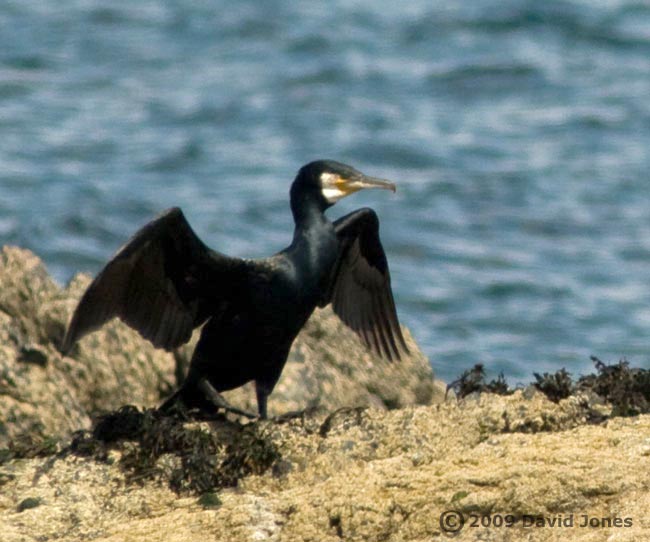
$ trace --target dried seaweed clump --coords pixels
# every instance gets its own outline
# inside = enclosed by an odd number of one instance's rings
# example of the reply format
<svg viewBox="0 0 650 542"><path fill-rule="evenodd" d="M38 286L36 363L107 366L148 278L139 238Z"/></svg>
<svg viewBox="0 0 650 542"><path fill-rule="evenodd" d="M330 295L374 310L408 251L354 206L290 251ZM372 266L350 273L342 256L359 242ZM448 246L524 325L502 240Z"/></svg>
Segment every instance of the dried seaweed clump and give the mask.
<svg viewBox="0 0 650 542"><path fill-rule="evenodd" d="M152 409L141 411L132 406L125 406L100 418L92 431L77 434L70 448L73 453L92 456L100 460L106 459L108 450L115 449L121 452L120 466L125 470L128 479L133 482L149 479L164 479L173 490L180 494L201 494L212 490L236 485L240 479L252 474L262 474L281 458L277 447L268 436L268 424L259 423L244 425L224 419L212 420L209 425L189 421L181 413L166 417Z"/></svg>
<svg viewBox="0 0 650 542"><path fill-rule="evenodd" d="M556 403L580 391L594 393L613 406L609 417L622 416L633 416L650 412L650 370L630 367L628 362L624 359L615 364L609 365L592 355L591 359L595 363L596 373L579 377L578 381L573 380L571 374L563 368L553 373L534 373L535 381L531 385L542 392L552 401ZM486 382L484 366L477 363L472 369L466 371L456 380L448 385L448 390L453 389L459 399L475 392L490 392L500 394L513 393L501 373L497 379ZM602 415L598 414L595 418L602 422Z"/></svg>
<svg viewBox="0 0 650 542"><path fill-rule="evenodd" d="M613 405L611 416L633 416L650 412L650 369L630 368L629 363L624 358L615 364L607 365L593 355L591 358L595 365L597 373L580 377L575 388L582 390L589 390L597 394Z"/></svg>
<svg viewBox="0 0 650 542"><path fill-rule="evenodd" d="M40 429L32 433L25 433L9 442L8 447L0 449L0 465L8 462L14 459L21 459L52 456L60 451L61 447L60 440L54 437L45 435Z"/></svg>
<svg viewBox="0 0 650 542"><path fill-rule="evenodd" d="M559 401L568 397L575 392L575 387L571 375L563 368L553 373L544 373L541 375L538 373L533 373L536 380L532 385L547 396L551 401L558 403Z"/></svg>
<svg viewBox="0 0 650 542"><path fill-rule="evenodd" d="M485 392L494 393L500 395L507 395L514 392L509 387L502 372L497 378L487 382L484 366L483 364L475 364L472 369L464 371L458 379L450 383L447 387L447 393L451 390L453 390L457 398L461 399L471 394L476 392L480 393Z"/></svg>

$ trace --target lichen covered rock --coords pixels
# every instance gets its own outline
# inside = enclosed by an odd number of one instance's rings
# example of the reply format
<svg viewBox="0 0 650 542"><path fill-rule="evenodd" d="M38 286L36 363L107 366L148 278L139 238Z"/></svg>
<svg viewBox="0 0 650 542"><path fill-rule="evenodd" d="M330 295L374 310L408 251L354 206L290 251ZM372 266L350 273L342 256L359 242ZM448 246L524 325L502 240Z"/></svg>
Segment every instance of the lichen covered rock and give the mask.
<svg viewBox="0 0 650 542"><path fill-rule="evenodd" d="M524 540L547 541L644 540L650 526L646 512L650 501L648 469L642 468L650 456L650 416L611 419L607 424L586 425L580 401L563 400L554 404L542 394L518 391L509 396L484 395L470 400L387 411L369 408L310 413L286 422L260 421L238 428L236 422L189 423L190 432L204 431L223 446L214 455L216 464L229 473L233 462L261 467L241 470L242 476L203 492L174 490L173 455L158 457L158 468L133 469L133 447L143 443L126 441L111 444L104 457L61 453L57 456L12 461L0 466L0 522L3 526L3 541L16 542L25 540L178 541L321 540L325 541L390 540L414 541L446 539L439 519L446 510L462 514L466 521L455 540ZM529 523L536 519L573 518L573 527L538 527ZM264 461L257 463L252 451L258 438L263 440ZM598 526L580 527L586 516L600 522ZM539 419L558 420L543 430Z"/></svg>

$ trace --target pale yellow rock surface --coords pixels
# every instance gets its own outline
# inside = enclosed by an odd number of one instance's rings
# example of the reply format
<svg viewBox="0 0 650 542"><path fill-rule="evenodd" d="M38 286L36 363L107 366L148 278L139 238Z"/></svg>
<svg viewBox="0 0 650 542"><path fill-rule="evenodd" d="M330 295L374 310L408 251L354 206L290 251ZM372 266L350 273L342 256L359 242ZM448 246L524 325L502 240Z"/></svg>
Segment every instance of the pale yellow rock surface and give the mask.
<svg viewBox="0 0 650 542"><path fill-rule="evenodd" d="M0 520L4 542L47 540L174 541L188 540L205 541L291 540L304 541L371 540L445 540L438 521L442 512L455 509L465 515L468 523L454 540L645 540L650 532L650 470L650 416L613 419L601 426L585 425L575 399L568 399L555 406L539 394L516 393L509 397L483 395L479 400L430 406L412 407L386 412L374 409L340 412L326 421L325 413L283 424L264 422L281 453L283 468L242 479L238 487L219 491L220 506L204 510L196 497L179 497L160 482L127 483L116 459L112 465L81 458L15 460L1 467ZM535 433L509 432L498 419L518 420L522 429L544 415L563 420L554 430ZM472 514L503 518L510 513L517 519L514 527L471 527ZM574 527L522 527L523 516L566 519L573 515ZM583 517L628 520L630 527L580 527ZM41 505L18 513L19 504L28 498L39 498Z"/></svg>

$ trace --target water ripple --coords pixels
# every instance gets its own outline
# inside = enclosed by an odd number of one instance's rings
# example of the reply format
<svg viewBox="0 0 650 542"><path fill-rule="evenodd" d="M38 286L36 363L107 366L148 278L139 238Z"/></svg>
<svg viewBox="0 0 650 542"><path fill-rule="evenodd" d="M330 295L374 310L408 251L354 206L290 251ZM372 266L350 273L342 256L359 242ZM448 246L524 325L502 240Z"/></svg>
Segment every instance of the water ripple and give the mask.
<svg viewBox="0 0 650 542"><path fill-rule="evenodd" d="M650 358L650 291L650 194L645 183L650 166L650 5L637 1L483 0L467 3L396 2L260 3L143 0L102 5L80 0L59 4L28 0L4 2L0 17L0 240L36 249L61 283L80 270L95 272L135 229L170 205L182 205L195 228L213 248L237 255L266 255L290 241L291 222L287 202L288 184L300 164L318 157L337 158L399 183L398 194L358 194L329 211L334 217L366 204L378 209L401 317L413 330L441 377L450 379L475 362L485 362L491 372L528 380L530 372L566 367L575 374L590 369L589 354L613 360L623 355L642 365Z"/></svg>

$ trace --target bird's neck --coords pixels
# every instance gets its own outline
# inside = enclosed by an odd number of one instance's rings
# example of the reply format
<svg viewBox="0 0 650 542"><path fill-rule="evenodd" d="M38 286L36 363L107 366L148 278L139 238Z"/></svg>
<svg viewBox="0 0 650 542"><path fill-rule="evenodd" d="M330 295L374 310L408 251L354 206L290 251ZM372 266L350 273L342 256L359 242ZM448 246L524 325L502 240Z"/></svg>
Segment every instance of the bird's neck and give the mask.
<svg viewBox="0 0 650 542"><path fill-rule="evenodd" d="M330 230L332 230L332 224L322 211L302 214L297 217L294 215L295 220L294 239L294 244L306 242L309 244L319 245L319 242L329 237Z"/></svg>
<svg viewBox="0 0 650 542"><path fill-rule="evenodd" d="M310 197L292 197L291 202L291 208L294 220L296 230L303 229L309 229L313 227L317 227L328 221L324 214L325 210L320 202Z"/></svg>
<svg viewBox="0 0 650 542"><path fill-rule="evenodd" d="M336 257L337 245L336 236L333 225L325 215L321 206L316 202L312 203L305 201L301 206L291 206L294 211L295 227L293 241L289 251L292 259L297 263L297 267L303 275L302 280L303 287L307 290L317 289L325 276L329 276L331 267L334 263Z"/></svg>

